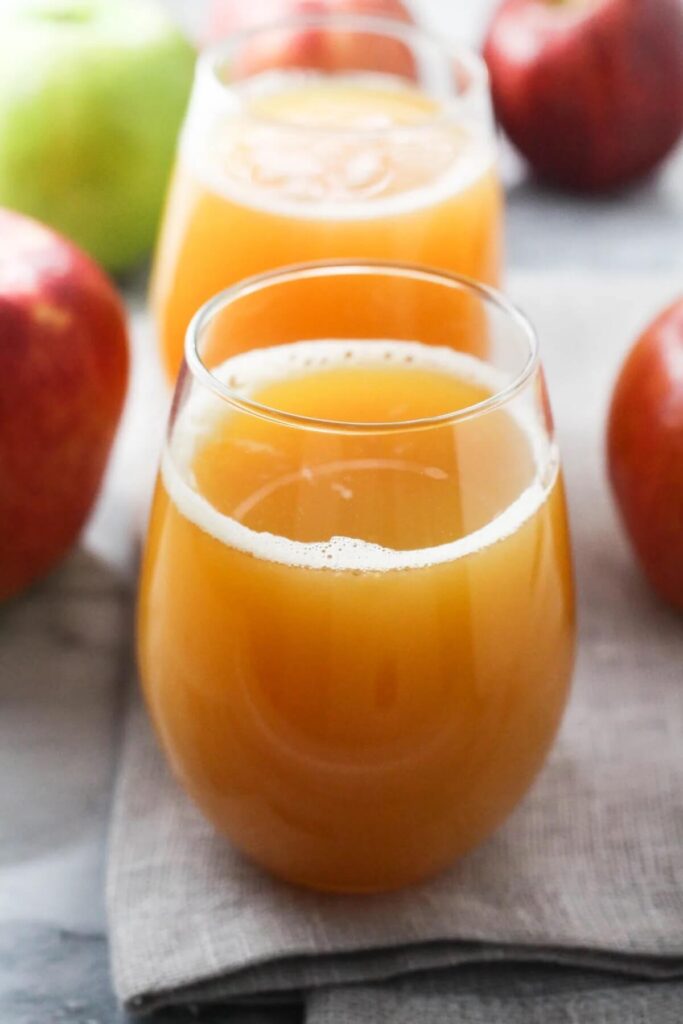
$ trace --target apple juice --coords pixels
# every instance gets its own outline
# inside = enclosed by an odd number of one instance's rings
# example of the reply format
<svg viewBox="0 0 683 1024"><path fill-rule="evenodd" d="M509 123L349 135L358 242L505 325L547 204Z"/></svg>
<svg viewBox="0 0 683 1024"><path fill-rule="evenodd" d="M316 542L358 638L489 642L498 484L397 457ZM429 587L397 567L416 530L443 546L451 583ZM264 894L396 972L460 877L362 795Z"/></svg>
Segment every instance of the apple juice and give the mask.
<svg viewBox="0 0 683 1024"><path fill-rule="evenodd" d="M235 109L213 117L191 112L182 140L157 253L152 296L164 366L172 379L179 368L186 326L200 305L219 290L252 274L281 265L322 258L357 257L418 261L462 273L489 284L498 282L501 244L501 197L492 142L482 125L449 116L445 106L400 78L382 74L344 74L333 76L292 71L266 73L222 93L233 100Z"/></svg>
<svg viewBox="0 0 683 1024"><path fill-rule="evenodd" d="M410 428L420 418L479 408L497 388L496 371L471 355L411 341L331 340L298 342L240 353L212 371L227 386L268 408L299 418L297 426L240 410L203 393L195 393L178 414L163 458L143 568L139 614L140 668L149 709L177 776L208 817L254 860L290 881L328 889L366 891L398 887L438 870L487 836L519 800L541 765L558 726L567 693L573 654L573 595L563 489L555 448L532 413L499 407L427 430ZM322 417L367 427L351 433L305 426Z"/></svg>

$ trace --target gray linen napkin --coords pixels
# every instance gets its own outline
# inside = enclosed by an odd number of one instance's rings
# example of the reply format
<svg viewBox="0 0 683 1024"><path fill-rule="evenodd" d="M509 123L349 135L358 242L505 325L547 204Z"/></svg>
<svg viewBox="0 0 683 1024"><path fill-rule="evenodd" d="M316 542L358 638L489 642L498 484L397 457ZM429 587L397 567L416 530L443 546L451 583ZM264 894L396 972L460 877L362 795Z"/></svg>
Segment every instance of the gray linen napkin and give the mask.
<svg viewBox="0 0 683 1024"><path fill-rule="evenodd" d="M599 282L540 275L516 279L512 290L539 327L567 470L580 589L580 653L571 705L551 759L526 801L492 840L444 875L419 888L385 897L340 898L301 892L275 882L244 861L208 826L170 778L137 699L128 716L111 832L108 898L114 979L119 997L135 1011L192 1002L294 999L307 992L307 1018L315 1024L451 1019L472 1022L597 1020L605 1024L681 1020L683 989L676 981L634 984L634 978L683 977L683 622L654 600L636 572L619 530L602 475L602 425L610 381L628 343L657 308L676 294L668 282L630 278ZM576 975L576 967L604 972Z"/></svg>
<svg viewBox="0 0 683 1024"><path fill-rule="evenodd" d="M619 980L607 975L538 969L531 973L523 966L513 965L500 970L444 972L394 981L389 985L369 987L344 987L313 994L308 1002L306 1024L422 1024L535 1024L680 1024L683 1013L683 982L645 983Z"/></svg>

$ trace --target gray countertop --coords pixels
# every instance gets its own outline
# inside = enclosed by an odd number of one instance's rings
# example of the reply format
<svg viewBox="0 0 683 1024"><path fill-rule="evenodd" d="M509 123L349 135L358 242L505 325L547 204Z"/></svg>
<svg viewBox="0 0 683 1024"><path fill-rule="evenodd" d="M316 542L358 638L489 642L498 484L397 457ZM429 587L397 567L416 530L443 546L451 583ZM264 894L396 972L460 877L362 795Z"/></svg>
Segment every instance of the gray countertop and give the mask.
<svg viewBox="0 0 683 1024"><path fill-rule="evenodd" d="M123 693L128 682L124 659L107 649L103 636L103 656L112 666L105 685L93 692L83 677L70 688L49 691L53 681L0 678L0 1020L5 1024L117 1024L122 1021L109 985L103 897L103 868L109 803L114 770ZM548 275L549 287L555 275L575 275L579 291L583 282L619 275L626 283L630 274L667 280L680 293L683 276L683 150L678 153L658 178L619 196L598 201L560 195L528 179L511 153L505 151L504 163L508 197L507 250L511 277L537 272ZM141 401L149 401L151 347L143 311L144 279L144 274L124 286L130 300L138 356L126 426L100 505L85 537L85 545L112 565L124 594L133 587L136 523L141 513L133 498L149 480L149 459L140 459ZM0 670L4 642L25 643L27 652L41 641L27 627L32 603L58 584L52 580L36 596L30 595L0 611ZM83 723L83 750L74 750L64 716L77 711ZM433 0L425 4L431 17L453 28L454 14L448 14L448 4ZM50 729L43 735L45 717L31 716L36 701L54 705ZM476 34L490 6L489 0L482 0L466 29ZM79 674L87 673L87 663L79 662L78 633L63 642L70 643ZM194 1020L192 1013L162 1016L163 1021ZM205 1020L232 1020L218 1013L201 1017Z"/></svg>

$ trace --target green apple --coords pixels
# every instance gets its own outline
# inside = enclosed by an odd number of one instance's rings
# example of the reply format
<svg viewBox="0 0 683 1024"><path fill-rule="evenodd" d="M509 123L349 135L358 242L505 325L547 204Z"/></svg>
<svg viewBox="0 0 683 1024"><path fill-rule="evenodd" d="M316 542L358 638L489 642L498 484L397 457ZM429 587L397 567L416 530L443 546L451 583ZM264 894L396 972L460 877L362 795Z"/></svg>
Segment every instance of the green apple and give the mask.
<svg viewBox="0 0 683 1024"><path fill-rule="evenodd" d="M141 260L153 244L178 131L190 91L195 53L155 0L24 0L8 4L0 1L0 203L46 222L71 238L111 271L121 271Z"/></svg>

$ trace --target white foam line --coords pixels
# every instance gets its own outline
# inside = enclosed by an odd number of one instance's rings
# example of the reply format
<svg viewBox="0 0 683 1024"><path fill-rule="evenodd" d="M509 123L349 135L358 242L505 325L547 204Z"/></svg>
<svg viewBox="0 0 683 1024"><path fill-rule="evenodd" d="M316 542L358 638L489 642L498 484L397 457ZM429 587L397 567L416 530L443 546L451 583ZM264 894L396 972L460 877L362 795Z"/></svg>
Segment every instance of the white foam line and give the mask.
<svg viewBox="0 0 683 1024"><path fill-rule="evenodd" d="M403 551L348 537L336 536L325 542L301 542L269 533L255 531L219 512L184 479L177 463L188 473L197 441L207 434L211 422L225 415L225 402L205 392L196 392L177 419L170 448L167 444L162 457L161 473L168 495L180 513L202 530L223 544L263 560L299 568L345 572L381 572L423 568L461 559L510 536L543 505L557 472L555 447L549 448L539 424L531 410L512 414L529 438L539 471L550 463L553 469L550 482L544 485L538 477L509 507L482 528L460 539L433 547ZM471 357L446 348L428 347L415 342L328 341L302 342L246 353L231 359L215 372L224 381L242 376L243 385L239 392L245 395L247 378L250 391L257 391L266 383L311 371L314 354L316 367L329 366L407 364L414 368L445 370L480 384L501 384L501 373Z"/></svg>

